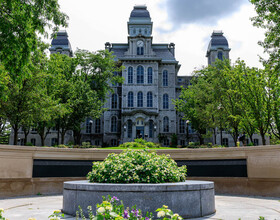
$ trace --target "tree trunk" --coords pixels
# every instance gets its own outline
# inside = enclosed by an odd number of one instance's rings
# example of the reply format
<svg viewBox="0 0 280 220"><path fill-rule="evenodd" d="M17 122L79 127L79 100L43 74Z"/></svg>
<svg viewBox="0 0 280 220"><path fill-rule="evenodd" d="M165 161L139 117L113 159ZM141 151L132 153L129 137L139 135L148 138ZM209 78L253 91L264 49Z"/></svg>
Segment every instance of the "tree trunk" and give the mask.
<svg viewBox="0 0 280 220"><path fill-rule="evenodd" d="M44 140L45 142L44 135L40 134L39 134L41 139L41 146L44 146L45 144L45 143Z"/></svg>
<svg viewBox="0 0 280 220"><path fill-rule="evenodd" d="M253 143L253 134L248 134L250 139L251 143Z"/></svg>
<svg viewBox="0 0 280 220"><path fill-rule="evenodd" d="M204 139L200 133L199 135L199 139L200 145L203 145L204 143Z"/></svg>
<svg viewBox="0 0 280 220"><path fill-rule="evenodd" d="M61 131L61 144L64 144L64 140L66 131L67 130L63 129Z"/></svg>
<svg viewBox="0 0 280 220"><path fill-rule="evenodd" d="M212 144L216 145L216 128L213 128L213 141L214 143Z"/></svg>
<svg viewBox="0 0 280 220"><path fill-rule="evenodd" d="M81 138L81 134L80 131L76 131L78 130L74 131L76 130L72 131L74 132L74 139L75 145L80 145Z"/></svg>
<svg viewBox="0 0 280 220"><path fill-rule="evenodd" d="M261 130L260 129L260 133L262 140L262 144L265 145L266 145L265 133Z"/></svg>
<svg viewBox="0 0 280 220"><path fill-rule="evenodd" d="M235 146L237 146L238 132L238 128L236 127L235 126L234 131L233 137ZM246 140L245 139L245 141L246 141Z"/></svg>
<svg viewBox="0 0 280 220"><path fill-rule="evenodd" d="M60 121L58 118L57 129L57 141L58 139L57 143L59 146L60 142ZM63 144L63 143L62 142L62 144Z"/></svg>
<svg viewBox="0 0 280 220"><path fill-rule="evenodd" d="M27 142L27 138L29 133L29 128L28 131L24 130L24 144L26 147Z"/></svg>
<svg viewBox="0 0 280 220"><path fill-rule="evenodd" d="M222 127L220 127L220 145L222 145L223 141L222 131L223 131Z"/></svg>
<svg viewBox="0 0 280 220"><path fill-rule="evenodd" d="M18 124L16 124L13 126L14 132L14 137L13 144L16 145L17 145L18 139Z"/></svg>

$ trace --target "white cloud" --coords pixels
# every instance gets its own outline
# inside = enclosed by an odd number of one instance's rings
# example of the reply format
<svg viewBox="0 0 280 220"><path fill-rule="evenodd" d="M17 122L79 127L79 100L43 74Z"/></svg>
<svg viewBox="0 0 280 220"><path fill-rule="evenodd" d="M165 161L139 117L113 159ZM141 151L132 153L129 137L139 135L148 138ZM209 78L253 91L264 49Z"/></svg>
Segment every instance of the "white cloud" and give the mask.
<svg viewBox="0 0 280 220"><path fill-rule="evenodd" d="M150 13L153 23L153 43L167 43L174 42L176 46L176 59L182 64L179 75L190 75L194 68L208 64L205 55L212 31L218 29L224 30L224 34L227 38L231 49L230 56L233 61L240 57L245 60L248 65L253 66L259 66L257 54L262 54L262 48L257 45L257 41L263 39L263 31L253 27L249 18L255 14L252 5L248 4L242 6L240 10L229 16L219 19L216 26L208 26L196 24L180 25L179 29L172 28L172 23L168 19L166 8L162 7L163 0L122 0L118 1L112 0L95 1L89 0L59 0L62 9L70 18L67 30L71 44L73 49L79 48L94 51L104 49L105 42L118 43L127 43L127 22L134 5L137 4L146 4Z"/></svg>

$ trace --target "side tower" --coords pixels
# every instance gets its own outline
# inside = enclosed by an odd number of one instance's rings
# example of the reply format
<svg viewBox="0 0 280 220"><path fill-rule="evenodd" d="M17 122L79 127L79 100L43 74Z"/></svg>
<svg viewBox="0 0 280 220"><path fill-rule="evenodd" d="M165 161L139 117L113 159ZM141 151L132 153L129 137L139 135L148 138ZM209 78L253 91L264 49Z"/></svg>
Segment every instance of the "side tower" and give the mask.
<svg viewBox="0 0 280 220"><path fill-rule="evenodd" d="M52 55L54 53L59 53L67 55L71 57L73 57L73 53L70 42L68 39L68 35L66 31L65 30L63 31L59 31L55 39L54 37L51 43L51 48L49 48L49 49Z"/></svg>
<svg viewBox="0 0 280 220"><path fill-rule="evenodd" d="M225 59L229 59L229 52L231 49L229 48L227 39L223 36L223 32L221 31L213 31L212 36L211 34L211 39L209 43L207 51L206 56L208 59L208 65L210 65L215 62L215 61L217 58L221 60Z"/></svg>

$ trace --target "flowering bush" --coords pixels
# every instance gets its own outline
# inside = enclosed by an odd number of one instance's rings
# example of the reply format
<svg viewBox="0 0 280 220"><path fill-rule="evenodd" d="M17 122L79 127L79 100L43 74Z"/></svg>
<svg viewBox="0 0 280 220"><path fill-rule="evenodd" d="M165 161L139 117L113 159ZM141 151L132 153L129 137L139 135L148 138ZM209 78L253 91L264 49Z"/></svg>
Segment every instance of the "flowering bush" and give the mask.
<svg viewBox="0 0 280 220"><path fill-rule="evenodd" d="M119 205L119 200L118 198L114 196L112 197L108 196L107 198L103 197L103 201L101 204L97 204L96 207L97 208L96 212L96 216L94 216L92 212L92 208L90 206L88 207L89 219L92 220L119 220L123 219L136 220L151 220L153 217L152 213L147 212L145 216L143 214L141 210L136 208L136 205L131 208L127 207L125 210L122 200ZM177 214L173 214L173 213L167 206L163 206L163 207L156 210L158 212L157 216L158 218L162 218L165 220L169 219L176 220L181 220L182 218ZM79 215L82 219L85 219L83 212L80 207L80 211L76 214L76 219L79 219Z"/></svg>
<svg viewBox="0 0 280 220"><path fill-rule="evenodd" d="M155 183L178 182L185 181L186 173L186 166L178 167L176 162L167 155L157 155L156 152L151 152L146 149L144 150L134 150L128 149L119 154L110 153L105 160L101 162L94 162L92 167L92 171L88 173L87 177L90 182L109 183Z"/></svg>

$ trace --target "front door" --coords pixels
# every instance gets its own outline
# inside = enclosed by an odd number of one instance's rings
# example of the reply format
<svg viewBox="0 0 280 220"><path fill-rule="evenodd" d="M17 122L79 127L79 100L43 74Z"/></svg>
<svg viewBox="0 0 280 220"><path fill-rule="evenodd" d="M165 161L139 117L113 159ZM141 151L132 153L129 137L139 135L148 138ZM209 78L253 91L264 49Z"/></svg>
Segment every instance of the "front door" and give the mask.
<svg viewBox="0 0 280 220"><path fill-rule="evenodd" d="M144 126L136 126L136 138L140 138L144 139Z"/></svg>

